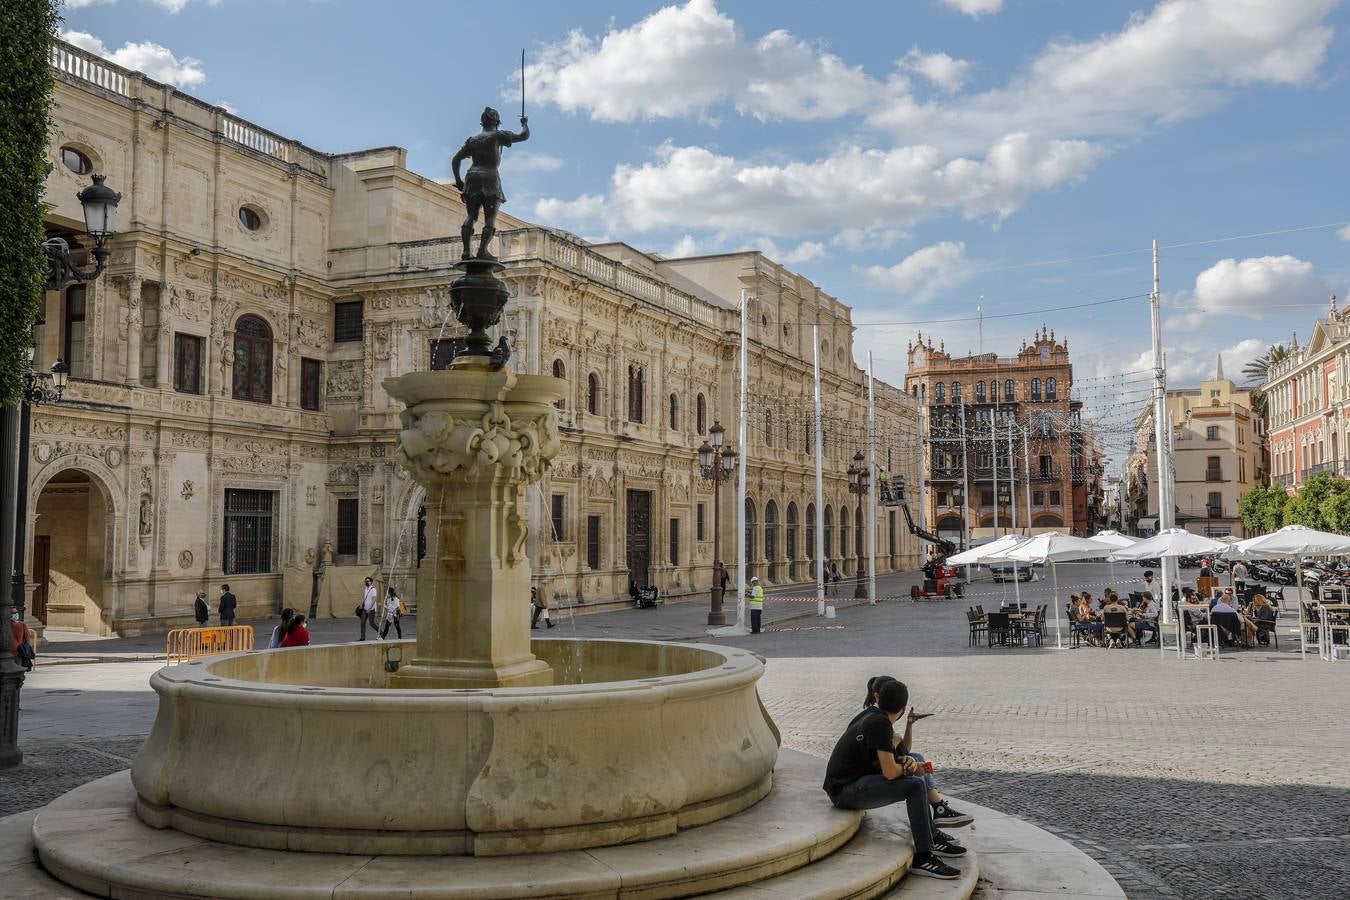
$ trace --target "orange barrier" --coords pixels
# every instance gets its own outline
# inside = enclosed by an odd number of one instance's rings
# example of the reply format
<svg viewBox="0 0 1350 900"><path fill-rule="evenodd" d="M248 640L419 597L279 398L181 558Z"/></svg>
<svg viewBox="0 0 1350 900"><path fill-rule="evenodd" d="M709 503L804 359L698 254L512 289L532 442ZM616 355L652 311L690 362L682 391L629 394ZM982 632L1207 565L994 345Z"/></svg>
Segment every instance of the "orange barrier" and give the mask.
<svg viewBox="0 0 1350 900"><path fill-rule="evenodd" d="M254 629L250 626L223 626L218 627L175 629L168 632L166 644L166 663L174 664L213 655L248 651L254 649Z"/></svg>

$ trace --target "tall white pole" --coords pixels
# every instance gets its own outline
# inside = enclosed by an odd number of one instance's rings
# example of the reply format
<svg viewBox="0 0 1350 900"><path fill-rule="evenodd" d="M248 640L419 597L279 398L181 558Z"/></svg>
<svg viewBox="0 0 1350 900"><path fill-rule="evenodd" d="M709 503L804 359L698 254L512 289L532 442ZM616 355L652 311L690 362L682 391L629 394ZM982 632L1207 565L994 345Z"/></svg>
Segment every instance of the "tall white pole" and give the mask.
<svg viewBox="0 0 1350 900"><path fill-rule="evenodd" d="M825 616L825 574L823 519L824 504L823 489L823 466L821 388L819 350L819 325L813 325L814 414L815 514L815 543L817 616Z"/></svg>
<svg viewBox="0 0 1350 900"><path fill-rule="evenodd" d="M748 302L747 291L741 290L739 414L738 438L739 444L737 506L737 580L738 584L737 629L744 632L746 628L747 563L746 526L747 461L748 451L748 368L747 329Z"/></svg>
<svg viewBox="0 0 1350 900"><path fill-rule="evenodd" d="M867 549L868 555L868 594L869 604L876 604L876 564L877 476L877 441L875 409L873 356L870 350L868 356L868 463L869 470L868 493Z"/></svg>
<svg viewBox="0 0 1350 900"><path fill-rule="evenodd" d="M1011 525L1013 534L1017 533L1018 529L1017 502L1015 483L1015 449L1013 433L1013 421L1010 415L1008 425L1008 476L1010 493ZM1014 560L1013 566L1014 572L1015 595L1019 610L1021 606L1020 597L1020 578L1017 564Z"/></svg>
<svg viewBox="0 0 1350 900"><path fill-rule="evenodd" d="M990 427L990 447L991 469L993 481L993 535L996 539L999 535L999 514L998 463L997 458L998 440L995 420L991 412Z"/></svg>
<svg viewBox="0 0 1350 900"><path fill-rule="evenodd" d="M1152 243L1153 275L1153 289L1150 295L1150 304L1154 369L1154 406L1155 450L1157 461L1157 480L1159 504L1159 530L1173 527L1173 506L1171 492L1172 473L1168 454L1170 423L1166 407L1166 380L1160 309L1160 274L1158 244L1156 238ZM1163 626L1172 622L1171 592L1172 584L1170 560L1163 558L1161 568L1161 609Z"/></svg>
<svg viewBox="0 0 1350 900"><path fill-rule="evenodd" d="M927 420L928 409L926 401L922 401L918 413L918 494L919 523L921 529L928 530L928 502L926 490L926 474L928 462L925 456L930 452L935 452L935 448L926 448ZM924 562L920 558L920 566Z"/></svg>
<svg viewBox="0 0 1350 900"><path fill-rule="evenodd" d="M968 468L968 451L964 399L962 398L959 404L960 428L962 455L963 489L962 520L963 537L962 550L970 548L970 532L968 520L968 512L971 501ZM970 579L970 565L966 566L967 583Z"/></svg>
<svg viewBox="0 0 1350 900"><path fill-rule="evenodd" d="M1022 432L1024 464L1026 519L1026 534L1029 538L1032 526L1032 493L1029 464L1029 442L1028 435L1030 428L1030 419L1029 417Z"/></svg>

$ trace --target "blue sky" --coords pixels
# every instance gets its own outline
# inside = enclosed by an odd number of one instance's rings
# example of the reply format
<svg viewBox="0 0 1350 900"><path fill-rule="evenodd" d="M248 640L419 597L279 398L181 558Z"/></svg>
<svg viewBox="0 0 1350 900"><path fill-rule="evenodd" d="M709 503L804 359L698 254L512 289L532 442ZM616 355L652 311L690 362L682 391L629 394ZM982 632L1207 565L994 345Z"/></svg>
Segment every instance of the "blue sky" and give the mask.
<svg viewBox="0 0 1350 900"><path fill-rule="evenodd" d="M511 152L507 182L510 212L591 238L617 239L661 253L763 248L855 307L860 363L873 350L881 377L902 379L905 342L921 329L960 353L977 350L976 323L935 321L1067 306L1125 297L1134 299L1037 315L985 320L984 348L1009 354L1044 321L1069 340L1082 393L1117 441L1139 401L1149 345L1150 240L1160 239L1170 381L1180 387L1208 376L1220 351L1229 375L1270 342L1307 337L1332 292L1344 297L1350 284L1350 227L1319 228L1213 243L1217 239L1350 221L1347 8L1340 0L947 0L596 2L447 3L424 0L76 0L65 11L70 38L317 149L336 151L395 144L409 148L412 168L432 177L449 177L448 159L489 101L515 126L519 51L528 51L527 102L534 138Z"/></svg>

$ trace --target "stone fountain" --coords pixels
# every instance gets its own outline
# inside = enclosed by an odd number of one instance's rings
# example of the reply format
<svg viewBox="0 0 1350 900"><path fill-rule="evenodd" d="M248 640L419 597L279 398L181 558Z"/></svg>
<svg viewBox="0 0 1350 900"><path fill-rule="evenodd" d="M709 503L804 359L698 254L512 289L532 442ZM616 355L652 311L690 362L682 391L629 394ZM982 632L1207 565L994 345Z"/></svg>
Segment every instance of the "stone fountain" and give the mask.
<svg viewBox="0 0 1350 900"><path fill-rule="evenodd" d="M435 595L419 599L416 642L329 645L231 655L163 668L150 681L160 700L155 725L129 771L77 789L38 814L31 829L41 867L67 884L104 896L316 897L601 896L687 896L811 871L828 890L782 885L788 896L822 896L851 883L856 897L882 894L905 869L894 844L836 861L833 875L818 868L835 849L857 842L861 815L832 809L819 792L820 763L779 751L777 731L758 699L763 660L748 651L717 646L633 641L529 639L530 570L520 492L544 474L560 447L554 403L566 394L563 380L507 371L508 350L487 337L507 298L498 263L479 251L452 286L452 309L470 331L466 350L447 371L417 372L385 380L388 394L405 404L397 459L426 489Z"/></svg>

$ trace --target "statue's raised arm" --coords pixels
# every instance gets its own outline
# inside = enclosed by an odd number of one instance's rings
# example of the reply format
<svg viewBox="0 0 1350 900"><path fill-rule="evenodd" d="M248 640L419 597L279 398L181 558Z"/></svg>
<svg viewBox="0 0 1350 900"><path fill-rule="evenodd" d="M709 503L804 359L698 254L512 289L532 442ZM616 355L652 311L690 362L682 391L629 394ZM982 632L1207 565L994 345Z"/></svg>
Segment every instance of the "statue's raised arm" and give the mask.
<svg viewBox="0 0 1350 900"><path fill-rule="evenodd" d="M503 148L528 139L530 135L527 116L520 117L521 130L518 134L500 130L500 117L495 109L487 107L481 117L482 131L468 138L451 161L456 187L460 190L466 206L466 217L461 227L461 234L463 245L462 258L472 258L471 245L475 223L481 208L483 215L483 226L476 258L494 259L487 247L495 232L495 222L498 209L505 200L498 171ZM465 177L461 180L460 165L466 158L472 162Z"/></svg>

